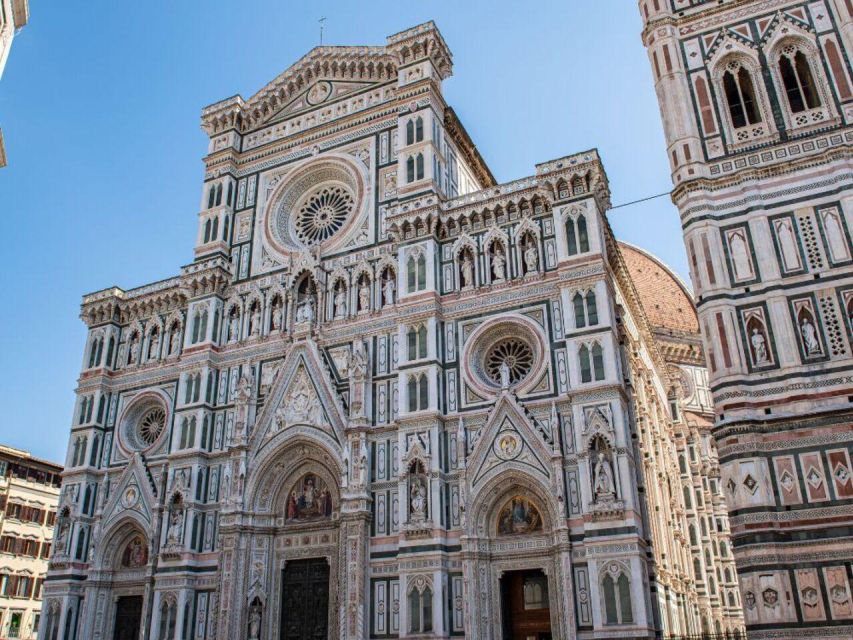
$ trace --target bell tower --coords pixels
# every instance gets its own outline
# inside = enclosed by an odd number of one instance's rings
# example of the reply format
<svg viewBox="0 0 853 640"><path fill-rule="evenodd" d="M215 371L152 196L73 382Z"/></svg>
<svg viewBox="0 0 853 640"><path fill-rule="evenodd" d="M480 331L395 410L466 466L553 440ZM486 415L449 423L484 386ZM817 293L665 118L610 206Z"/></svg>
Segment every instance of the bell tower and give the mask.
<svg viewBox="0 0 853 640"><path fill-rule="evenodd" d="M672 198L680 214L715 403L714 427L749 638L793 638L805 629L824 638L853 635L853 469L851 463L853 408L853 248L850 235L853 209L853 82L849 60L853 52L853 3L849 0L794 1L790 0L640 0L643 33L661 110L673 183Z"/></svg>

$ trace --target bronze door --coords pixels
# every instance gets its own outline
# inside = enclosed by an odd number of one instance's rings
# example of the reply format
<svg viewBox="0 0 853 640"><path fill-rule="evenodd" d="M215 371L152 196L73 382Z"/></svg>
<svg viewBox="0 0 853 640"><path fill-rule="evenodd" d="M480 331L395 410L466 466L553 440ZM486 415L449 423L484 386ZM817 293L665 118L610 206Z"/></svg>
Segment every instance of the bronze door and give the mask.
<svg viewBox="0 0 853 640"><path fill-rule="evenodd" d="M281 640L326 640L328 635L329 565L325 559L317 559L288 561L282 573Z"/></svg>
<svg viewBox="0 0 853 640"><path fill-rule="evenodd" d="M124 596L118 598L114 631L113 640L138 640L140 632L142 609L142 596Z"/></svg>

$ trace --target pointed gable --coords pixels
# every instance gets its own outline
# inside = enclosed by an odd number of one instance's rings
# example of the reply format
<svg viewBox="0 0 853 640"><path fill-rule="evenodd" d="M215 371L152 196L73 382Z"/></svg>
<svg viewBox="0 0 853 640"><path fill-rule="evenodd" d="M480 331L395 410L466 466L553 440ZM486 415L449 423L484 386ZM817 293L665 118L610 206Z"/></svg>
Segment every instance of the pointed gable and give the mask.
<svg viewBox="0 0 853 640"><path fill-rule="evenodd" d="M499 397L479 435L468 464L468 477L472 490L493 475L509 468L525 472L547 482L550 478L550 459L551 451L527 414L514 397L509 394L504 394Z"/></svg>
<svg viewBox="0 0 853 640"><path fill-rule="evenodd" d="M310 339L293 346L281 366L276 380L267 396L266 402L256 421L251 437L251 449L256 452L277 436L296 430L303 431L314 431L316 436L328 441L337 450L342 450L346 419L335 389L315 343Z"/></svg>
<svg viewBox="0 0 853 640"><path fill-rule="evenodd" d="M115 522L127 517L129 511L147 525L151 524L153 511L156 500L156 494L150 474L145 466L142 456L137 451L131 457L111 492L109 499L104 509L102 519L104 531L108 531Z"/></svg>

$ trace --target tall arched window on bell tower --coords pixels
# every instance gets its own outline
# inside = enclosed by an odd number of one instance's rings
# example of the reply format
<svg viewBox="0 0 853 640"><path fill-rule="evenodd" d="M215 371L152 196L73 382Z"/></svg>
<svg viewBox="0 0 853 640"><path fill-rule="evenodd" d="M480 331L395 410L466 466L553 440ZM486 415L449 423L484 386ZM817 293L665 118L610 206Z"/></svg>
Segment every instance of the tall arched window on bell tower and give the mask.
<svg viewBox="0 0 853 640"><path fill-rule="evenodd" d="M738 128L761 122L761 116L758 108L753 80L748 70L737 61L734 61L728 65L723 75L723 83L727 105L733 126Z"/></svg>

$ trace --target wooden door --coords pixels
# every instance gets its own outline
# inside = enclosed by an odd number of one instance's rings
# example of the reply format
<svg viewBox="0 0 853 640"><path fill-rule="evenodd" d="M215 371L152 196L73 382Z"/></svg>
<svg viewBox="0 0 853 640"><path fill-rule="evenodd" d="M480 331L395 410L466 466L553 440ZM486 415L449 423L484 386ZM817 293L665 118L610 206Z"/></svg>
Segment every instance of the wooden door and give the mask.
<svg viewBox="0 0 853 640"><path fill-rule="evenodd" d="M282 576L281 640L326 640L328 631L329 571L329 565L325 559L314 559L290 561L286 563Z"/></svg>
<svg viewBox="0 0 853 640"><path fill-rule="evenodd" d="M504 640L551 640L551 629L547 577L540 569L530 571L515 571L505 573L501 580L502 607Z"/></svg>
<svg viewBox="0 0 853 640"><path fill-rule="evenodd" d="M114 631L113 640L138 640L140 631L142 611L142 596L124 596L118 598Z"/></svg>

